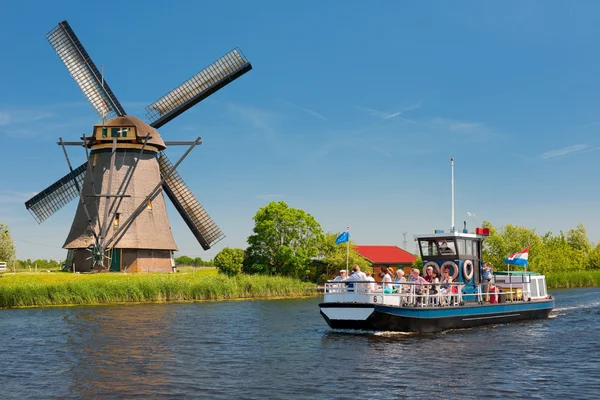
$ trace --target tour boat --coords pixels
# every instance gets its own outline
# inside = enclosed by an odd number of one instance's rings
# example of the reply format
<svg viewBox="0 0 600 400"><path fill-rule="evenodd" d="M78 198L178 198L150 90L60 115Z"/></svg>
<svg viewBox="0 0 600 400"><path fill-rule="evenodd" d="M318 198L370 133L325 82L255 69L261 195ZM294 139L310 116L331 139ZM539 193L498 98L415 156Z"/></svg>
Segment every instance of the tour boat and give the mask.
<svg viewBox="0 0 600 400"><path fill-rule="evenodd" d="M482 252L483 241L489 234L489 229L476 228L475 233L469 233L465 226L462 232L454 229L454 203L452 209L452 228L448 231L437 230L432 234L414 236L424 265L418 276L424 276L429 266L440 276L446 268L452 278L452 283L435 285L409 282L395 283L392 276L392 283L377 283L370 281L344 280L328 281L325 285L323 302L319 304L321 314L331 328L385 331L420 332L436 332L450 329L467 328L490 324L498 324L524 320L547 318L554 306L554 299L547 291L545 275L526 271L493 273L491 282L485 285L482 276L483 267ZM452 197L454 200L454 185L452 181ZM485 293L484 288L489 288Z"/></svg>

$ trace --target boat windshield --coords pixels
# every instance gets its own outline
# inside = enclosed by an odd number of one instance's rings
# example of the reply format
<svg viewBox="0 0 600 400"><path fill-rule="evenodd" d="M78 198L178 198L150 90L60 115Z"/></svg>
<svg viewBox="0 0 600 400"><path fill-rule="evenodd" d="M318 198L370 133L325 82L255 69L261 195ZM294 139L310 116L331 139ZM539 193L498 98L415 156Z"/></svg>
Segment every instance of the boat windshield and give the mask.
<svg viewBox="0 0 600 400"><path fill-rule="evenodd" d="M454 240L450 239L424 239L419 241L420 243L421 252L423 257L429 257L443 255L453 255L457 254Z"/></svg>

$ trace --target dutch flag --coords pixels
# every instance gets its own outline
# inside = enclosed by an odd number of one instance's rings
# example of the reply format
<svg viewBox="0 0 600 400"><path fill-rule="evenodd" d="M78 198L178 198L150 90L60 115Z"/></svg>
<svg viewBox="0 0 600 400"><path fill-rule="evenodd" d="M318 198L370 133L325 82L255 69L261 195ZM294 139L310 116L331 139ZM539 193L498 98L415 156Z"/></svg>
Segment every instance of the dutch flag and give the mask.
<svg viewBox="0 0 600 400"><path fill-rule="evenodd" d="M504 259L504 260L507 264L523 266L528 266L528 260L529 248L527 248L519 252L510 255L509 257Z"/></svg>

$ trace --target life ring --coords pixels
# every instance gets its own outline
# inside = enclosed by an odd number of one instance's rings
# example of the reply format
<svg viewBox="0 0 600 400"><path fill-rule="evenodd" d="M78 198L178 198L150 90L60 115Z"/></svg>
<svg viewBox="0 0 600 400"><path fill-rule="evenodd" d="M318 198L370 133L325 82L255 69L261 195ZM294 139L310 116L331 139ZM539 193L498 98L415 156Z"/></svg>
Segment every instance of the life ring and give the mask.
<svg viewBox="0 0 600 400"><path fill-rule="evenodd" d="M470 260L466 260L463 264L463 276L465 279L466 280L471 280L471 279L473 276L474 269L473 268L473 264Z"/></svg>
<svg viewBox="0 0 600 400"><path fill-rule="evenodd" d="M426 272L428 267L431 266L437 274L438 278L439 277L441 276L441 272L440 267L436 262L430 261L423 265L423 275L425 276L427 272Z"/></svg>
<svg viewBox="0 0 600 400"><path fill-rule="evenodd" d="M451 269L452 269L451 276L453 281L456 281L457 278L459 273L459 268L457 264L452 261L447 261L443 263L441 267L442 271L446 268Z"/></svg>

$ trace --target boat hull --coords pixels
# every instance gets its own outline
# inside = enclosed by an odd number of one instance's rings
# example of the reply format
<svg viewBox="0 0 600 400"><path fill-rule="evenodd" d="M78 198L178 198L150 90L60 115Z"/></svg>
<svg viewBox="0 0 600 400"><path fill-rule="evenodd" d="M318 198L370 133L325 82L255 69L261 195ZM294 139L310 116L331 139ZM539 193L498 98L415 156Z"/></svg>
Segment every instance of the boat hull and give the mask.
<svg viewBox="0 0 600 400"><path fill-rule="evenodd" d="M402 307L370 304L352 303L320 303L321 314L332 329L348 329L431 333L452 329L470 328L484 325L547 318L554 305L554 299L548 300L496 305L469 305L454 307L438 307L432 308L422 307Z"/></svg>

